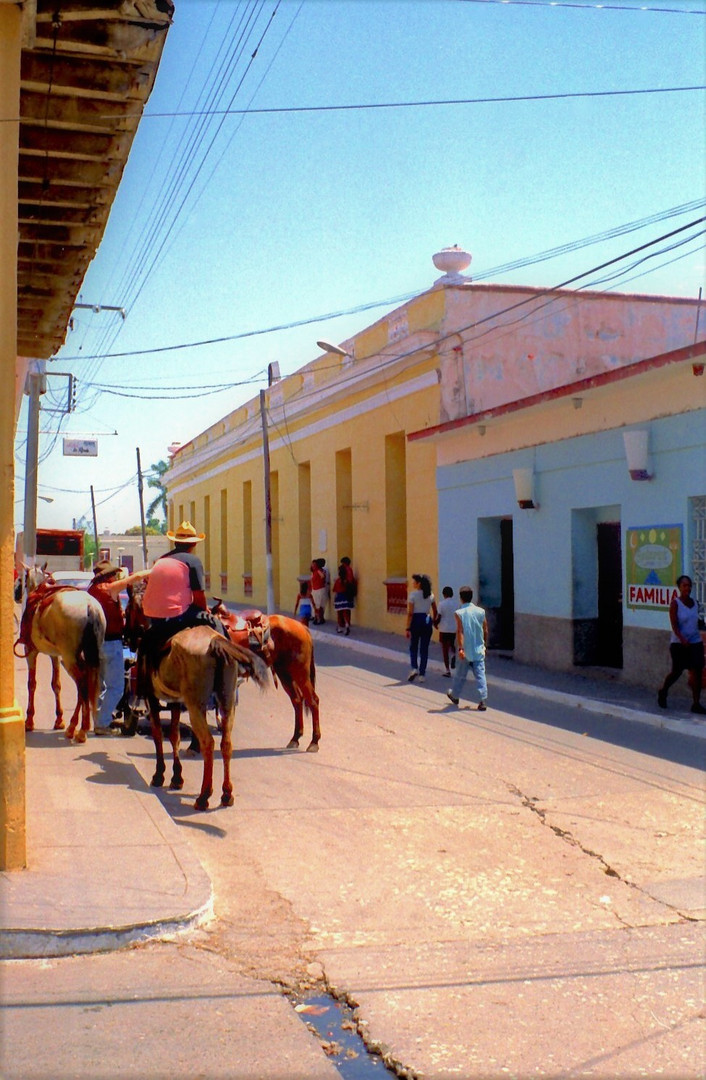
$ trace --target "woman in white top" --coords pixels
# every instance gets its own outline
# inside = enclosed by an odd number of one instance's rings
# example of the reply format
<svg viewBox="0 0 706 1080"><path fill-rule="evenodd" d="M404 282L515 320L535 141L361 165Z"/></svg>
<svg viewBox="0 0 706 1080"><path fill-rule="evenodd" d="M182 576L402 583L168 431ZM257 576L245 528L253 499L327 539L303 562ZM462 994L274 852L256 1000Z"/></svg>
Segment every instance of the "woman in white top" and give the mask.
<svg viewBox="0 0 706 1080"><path fill-rule="evenodd" d="M418 678L420 682L424 682L428 658L428 651L434 623L438 616L435 598L431 590L431 583L428 575L414 574L411 579L414 588L408 593L406 634L409 638L411 670L408 678L410 682Z"/></svg>
<svg viewBox="0 0 706 1080"><path fill-rule="evenodd" d="M673 597L669 611L672 632L670 636L670 653L672 664L672 670L665 678L662 686L658 692L658 704L663 708L667 708L667 692L685 670L689 670L693 702L691 708L691 713L706 714L706 709L700 703L704 664L704 646L698 626L698 605L691 595L692 579L686 575L681 575L676 582L679 593Z"/></svg>

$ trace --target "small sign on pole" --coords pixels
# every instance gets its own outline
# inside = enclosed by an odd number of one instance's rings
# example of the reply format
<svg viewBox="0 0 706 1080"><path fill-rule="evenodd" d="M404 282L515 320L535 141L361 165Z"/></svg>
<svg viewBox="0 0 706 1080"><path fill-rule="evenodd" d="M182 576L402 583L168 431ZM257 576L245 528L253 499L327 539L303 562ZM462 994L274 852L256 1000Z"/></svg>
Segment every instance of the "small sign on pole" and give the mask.
<svg viewBox="0 0 706 1080"><path fill-rule="evenodd" d="M97 439L88 439L66 438L63 439L63 456L86 457L98 457L98 446Z"/></svg>

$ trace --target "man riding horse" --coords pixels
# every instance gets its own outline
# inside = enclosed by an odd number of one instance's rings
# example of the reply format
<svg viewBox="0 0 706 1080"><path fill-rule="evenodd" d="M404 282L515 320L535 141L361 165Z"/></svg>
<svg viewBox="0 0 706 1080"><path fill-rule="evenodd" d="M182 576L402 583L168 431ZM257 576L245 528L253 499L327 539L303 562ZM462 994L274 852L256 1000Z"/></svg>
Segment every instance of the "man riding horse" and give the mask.
<svg viewBox="0 0 706 1080"><path fill-rule="evenodd" d="M205 594L204 569L201 560L195 553L196 545L206 538L204 533L198 533L190 521L183 521L175 531L166 534L175 546L156 561L149 573L143 601L143 611L150 621L141 643L138 667L138 694L146 697L150 687L149 675L154 668L161 650L168 640L184 628L206 624L227 637L221 621L209 612Z"/></svg>

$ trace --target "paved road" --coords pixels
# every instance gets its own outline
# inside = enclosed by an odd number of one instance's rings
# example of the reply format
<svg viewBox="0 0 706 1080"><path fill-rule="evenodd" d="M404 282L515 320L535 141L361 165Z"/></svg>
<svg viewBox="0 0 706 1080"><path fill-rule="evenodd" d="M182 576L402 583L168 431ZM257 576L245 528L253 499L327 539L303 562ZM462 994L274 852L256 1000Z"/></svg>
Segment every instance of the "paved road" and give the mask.
<svg viewBox="0 0 706 1080"><path fill-rule="evenodd" d="M403 1076L434 1079L509 1076L703 1077L706 1067L703 1003L704 939L704 740L620 719L613 710L583 709L556 695L491 682L492 709L478 714L470 705L456 710L443 697L449 682L433 674L424 686L405 683L405 659L374 650L362 655L321 640L317 648L323 736L319 754L284 751L291 732L291 709L284 694L244 687L236 722L235 807L196 814L192 805L201 781L201 760L185 759L185 790L150 792L133 776L133 797L160 800L213 883L215 919L195 931L119 952L33 961L7 961L4 970L3 1075L15 1080L204 1077L214 1080L332 1080L341 1074L280 992L284 987L305 997L327 987L351 1001L366 1039ZM154 770L151 740L140 738L87 743L92 792L124 782L132 763L146 783ZM110 843L126 828L122 856L135 850L127 821L111 824ZM80 823L81 785L72 791L73 821ZM83 828L106 829L104 821L84 819ZM61 807L61 792L51 789L51 805Z"/></svg>
<svg viewBox="0 0 706 1080"><path fill-rule="evenodd" d="M244 688L237 724L234 811L198 816L190 808L200 778L200 761L187 762L185 792L161 797L186 831L214 883L217 923L200 934L200 943L248 974L294 987L320 970L329 986L358 1006L370 1039L394 1063L420 1076L559 1075L639 1075L702 1076L706 1062L698 964L703 959L704 875L704 786L698 760L704 742L623 724L591 714L506 691L496 694L489 712L453 708L443 697L448 681L431 677L425 686L406 684L399 662L356 657L322 643L318 651L324 734L319 755L283 752L291 722L285 697ZM152 766L147 742L130 752L146 778Z"/></svg>

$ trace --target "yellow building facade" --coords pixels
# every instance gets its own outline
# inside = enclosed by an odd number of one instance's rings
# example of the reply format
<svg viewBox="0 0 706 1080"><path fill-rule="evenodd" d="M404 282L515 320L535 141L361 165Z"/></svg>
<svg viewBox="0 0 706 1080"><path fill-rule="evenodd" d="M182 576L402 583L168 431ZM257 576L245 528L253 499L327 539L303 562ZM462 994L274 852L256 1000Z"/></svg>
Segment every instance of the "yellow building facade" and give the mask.
<svg viewBox="0 0 706 1080"><path fill-rule="evenodd" d="M343 356L329 350L289 377L274 380L261 399L253 399L176 451L167 475L170 527L187 518L207 536L202 553L210 592L233 603L267 606L265 475L263 456L263 415L269 440L274 605L277 610L293 610L299 577L308 574L312 559L323 556L333 578L341 557L350 556L358 581L355 622L403 633L407 578L413 573L427 573L438 587L435 451L432 445L409 445L407 433L438 423L440 344L445 332L447 293L442 287L419 296L342 344Z"/></svg>

